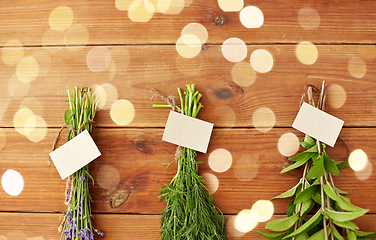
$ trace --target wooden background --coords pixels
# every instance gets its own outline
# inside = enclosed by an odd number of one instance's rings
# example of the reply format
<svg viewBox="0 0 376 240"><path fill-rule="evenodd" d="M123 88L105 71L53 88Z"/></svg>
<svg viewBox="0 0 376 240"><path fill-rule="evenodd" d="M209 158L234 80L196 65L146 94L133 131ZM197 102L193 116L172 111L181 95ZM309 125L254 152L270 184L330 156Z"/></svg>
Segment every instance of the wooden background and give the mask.
<svg viewBox="0 0 376 240"><path fill-rule="evenodd" d="M239 12L224 12L215 0L195 0L178 15L157 13L146 23L130 21L127 11L117 10L114 0L72 0L56 1L38 0L18 1L2 0L0 4L0 43L2 47L10 40L17 39L23 44L24 57L31 56L40 50L47 57L39 59L39 71L45 71L32 82L25 84L14 78L17 68L0 61L0 146L0 174L11 168L23 175L25 187L19 196L10 196L0 187L0 239L59 239L57 228L61 214L65 210L64 199L65 181L61 180L54 166L47 161L53 141L60 127L64 124L63 115L68 106L66 88L93 86L109 83L116 89L119 99L126 99L133 104L136 113L133 121L125 126L119 126L110 118L110 110L100 110L97 114L94 138L103 155L90 164L90 171L97 183L90 190L94 200L95 226L106 233L105 239L159 239L159 214L165 205L157 200L157 191L164 183L168 183L177 170L173 164L166 172L162 163L172 161L176 146L160 141L168 114L168 109L153 109L149 89L154 88L166 94L177 94L176 88L192 82L203 95L202 102L204 106L198 118L214 123L215 127L207 154L198 154L197 160L206 162L200 168L200 173L212 173L219 179L219 187L214 196L215 202L231 220L241 210L250 209L257 200L271 198L295 185L302 173L279 174L289 161L278 151L278 140L285 133L292 132L300 139L304 135L290 127L296 115L304 88L308 83L320 87L322 80L326 80L328 86L338 84L346 91L346 103L340 108L327 107L329 113L346 121L340 136L346 143L339 141L334 148L328 150L333 160L347 160L348 152L360 148L368 155L371 165L375 164L376 126L376 58L376 1L348 0L324 1L310 0L244 1L244 6L254 5L261 9L265 19L262 28L246 29L239 20ZM232 80L231 71L234 63L227 61L222 54L221 47L224 41L232 37L241 38L247 45L248 53L244 62L249 62L250 54L257 49L265 49L273 55L274 65L270 72L258 74L252 86L241 87ZM349 192L349 196L354 204L371 210L367 214L355 221L363 231L376 231L376 179L375 168L367 179L360 180L352 169L347 169L334 179L338 187ZM184 59L178 55L175 45L184 27L193 22L202 24L208 30L209 38L198 56L193 59ZM16 131L14 120L16 112L25 106L45 120L47 135L40 142L33 142ZM60 6L69 6L73 13L73 26L84 26L88 33L87 42L79 31L72 40L64 42L64 32L53 32L48 24L51 11ZM110 67L102 72L91 72L86 63L87 53L96 46L104 46L110 51L112 62ZM232 154L233 164L225 173L215 173L207 164L209 154L217 148L225 148ZM260 107L268 107L275 115L275 126L267 132L259 132L252 124L253 113ZM319 59L312 65L303 65L295 55L296 45L302 41L309 41L317 47ZM320 21L316 29L306 30L298 22L299 9L308 7L314 9L318 14ZM359 78L349 73L349 61L354 57L365 62L357 67L362 71L366 65L366 74ZM288 200L274 200L275 213L272 219L280 217L285 213ZM229 225L229 239L261 239L253 230L240 237L231 235L233 226ZM236 178L238 169L249 171L249 177L245 179ZM223 25L214 23L217 17L223 18ZM266 223L260 223L255 230L262 230ZM40 131L46 130L43 125L36 125ZM243 159L256 159L250 164ZM65 134L59 144L65 142Z"/></svg>

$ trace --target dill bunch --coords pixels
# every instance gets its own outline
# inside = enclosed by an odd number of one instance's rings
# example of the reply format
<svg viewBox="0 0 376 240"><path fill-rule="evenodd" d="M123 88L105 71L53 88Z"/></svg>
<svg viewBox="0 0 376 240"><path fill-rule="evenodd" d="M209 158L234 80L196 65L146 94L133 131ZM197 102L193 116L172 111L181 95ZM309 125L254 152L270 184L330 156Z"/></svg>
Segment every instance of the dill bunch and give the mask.
<svg viewBox="0 0 376 240"><path fill-rule="evenodd" d="M91 179L94 185L94 181L89 173L88 164L70 176L68 180L71 184L71 187L67 195L66 203L69 209L63 213L64 219L60 228L61 234L60 240L83 240L94 239L94 235L97 234L104 237L104 234L92 226L92 221L93 217L91 211L91 205L92 199L89 192L89 184L88 180ZM69 141L86 129L92 135L94 119L98 102L91 90L86 88L80 89L74 88L72 96L68 88L69 103L70 109L66 110L64 118L69 130L68 141Z"/></svg>
<svg viewBox="0 0 376 240"><path fill-rule="evenodd" d="M195 159L196 155L196 151L185 147L179 147L178 158L177 156L178 166L177 173L168 185L166 184L159 190L159 201L165 201L167 205L162 212L161 221L160 220L161 227L160 231L161 235L161 239L168 240L184 239L197 240L227 240L226 231L226 220L219 208L215 206L212 193L204 186L202 177L198 175L198 163ZM199 101L202 96L198 91L195 91L195 84L187 85L184 99L180 87L178 91L181 103L180 107L176 106L179 112L190 117L196 117L198 113L203 106ZM169 105L154 105L154 107L172 107Z"/></svg>

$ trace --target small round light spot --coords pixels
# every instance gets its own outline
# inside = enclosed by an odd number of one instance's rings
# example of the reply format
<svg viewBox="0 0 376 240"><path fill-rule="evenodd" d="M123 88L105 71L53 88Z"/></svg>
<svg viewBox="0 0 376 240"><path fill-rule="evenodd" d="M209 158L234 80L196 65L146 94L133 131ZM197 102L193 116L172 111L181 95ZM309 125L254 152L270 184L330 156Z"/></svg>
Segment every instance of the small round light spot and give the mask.
<svg viewBox="0 0 376 240"><path fill-rule="evenodd" d="M231 72L232 80L237 84L242 87L247 87L251 85L255 82L256 78L256 72L252 67L250 63L244 62L237 62L232 68Z"/></svg>
<svg viewBox="0 0 376 240"><path fill-rule="evenodd" d="M261 10L258 8L254 6L248 6L241 10L240 15L240 20L244 27L245 26L247 28L259 28L263 25L264 21L264 16Z"/></svg>
<svg viewBox="0 0 376 240"><path fill-rule="evenodd" d="M252 218L259 222L265 222L269 220L273 215L274 211L274 207L272 202L268 200L258 200L258 201L254 203L251 209L251 214Z"/></svg>
<svg viewBox="0 0 376 240"><path fill-rule="evenodd" d="M278 148L281 154L284 156L288 157L294 155L299 149L300 143L299 145L299 140L295 134L291 133L284 133L279 139L278 144Z"/></svg>
<svg viewBox="0 0 376 240"><path fill-rule="evenodd" d="M103 109L106 104L107 100L107 94L105 90L102 86L94 85L90 87L93 91L95 96L96 96L98 103L97 107L99 111L100 110Z"/></svg>
<svg viewBox="0 0 376 240"><path fill-rule="evenodd" d="M253 220L252 211L248 209L243 209L245 210L241 210L236 217L235 222L235 227L238 231L243 232L248 232L252 230L257 226L258 222L254 219Z"/></svg>
<svg viewBox="0 0 376 240"><path fill-rule="evenodd" d="M266 132L273 128L273 127L275 123L275 116L273 112L273 111L268 108L264 107L260 107L262 108L258 108L253 114L252 119L253 126L258 130L262 132Z"/></svg>
<svg viewBox="0 0 376 240"><path fill-rule="evenodd" d="M368 160L366 165L363 169L359 171L355 171L355 175L358 179L363 181L368 179L372 176L373 172L373 164Z"/></svg>
<svg viewBox="0 0 376 240"><path fill-rule="evenodd" d="M246 45L241 39L237 38L230 38L225 41L222 46L222 53L223 55L228 61L233 62L239 62L243 60L244 60L247 55L247 47Z"/></svg>
<svg viewBox="0 0 376 240"><path fill-rule="evenodd" d="M274 60L273 59L272 55L267 50L261 49L257 49L259 50L255 50L251 55L250 60L251 65L255 71L256 71L260 73L264 73L268 72L272 69Z"/></svg>
<svg viewBox="0 0 376 240"><path fill-rule="evenodd" d="M236 178L240 181L250 181L254 179L257 175L259 171L259 166L258 161L259 163L259 157L257 153L257 155L249 154L244 154L239 158L235 164L234 169L235 174Z"/></svg>
<svg viewBox="0 0 376 240"><path fill-rule="evenodd" d="M230 217L227 223L226 229L227 227L227 232L233 236L238 237L240 237L246 234L246 232L242 232L237 229L236 230L235 224L236 216L231 216L233 217Z"/></svg>
<svg viewBox="0 0 376 240"><path fill-rule="evenodd" d="M65 31L64 38L64 43L67 48L69 51L73 51L82 49L88 43L89 39L89 32L87 28L83 25L77 24L75 24ZM77 47L72 47L72 46L76 46Z"/></svg>
<svg viewBox="0 0 376 240"><path fill-rule="evenodd" d="M208 38L208 33L206 29L202 24L196 23L191 23L187 25L186 25L182 31L181 36L188 34L191 34L195 36L200 40L201 44L205 44Z"/></svg>
<svg viewBox="0 0 376 240"><path fill-rule="evenodd" d="M339 85L335 84L331 84L327 89L327 95L326 99L329 105L334 108L339 108L343 106L346 101L346 93L344 89L344 88Z"/></svg>
<svg viewBox="0 0 376 240"><path fill-rule="evenodd" d="M130 124L134 118L135 114L135 110L132 103L131 102L127 100L122 99L120 100L119 100L113 104L110 111L110 115L113 121L117 124L123 126Z"/></svg>
<svg viewBox="0 0 376 240"><path fill-rule="evenodd" d="M116 88L111 84L110 83L106 83L99 86L101 87L105 90L106 94L106 99L105 104L102 109L106 110L111 108L114 103L118 100L118 92Z"/></svg>
<svg viewBox="0 0 376 240"><path fill-rule="evenodd" d="M129 10L129 8L131 4L134 0L115 0L115 5L118 10L122 10L125 11Z"/></svg>
<svg viewBox="0 0 376 240"><path fill-rule="evenodd" d="M211 193L215 193L217 190L219 186L219 181L217 177L214 174L210 173L203 173L202 176L205 185Z"/></svg>
<svg viewBox="0 0 376 240"><path fill-rule="evenodd" d="M24 83L19 80L16 74L15 74L11 76L8 81L8 91L10 95L11 96L15 98L21 98L25 96L29 93L30 85L30 83Z"/></svg>
<svg viewBox="0 0 376 240"><path fill-rule="evenodd" d="M73 12L70 7L65 6L61 6L56 8L51 12L51 13L49 17L49 24L51 29L57 31L64 31L70 27L73 21Z"/></svg>
<svg viewBox="0 0 376 240"><path fill-rule="evenodd" d="M194 35L190 34L185 34L179 38L176 44L176 48L179 55L185 58L191 58L195 57L199 54L201 50L201 46L202 46L200 41L199 38Z"/></svg>
<svg viewBox="0 0 376 240"><path fill-rule="evenodd" d="M363 170L366 166L368 161L368 157L366 153L362 150L361 149L357 149L350 153L348 160L350 167L355 171L359 171Z"/></svg>
<svg viewBox="0 0 376 240"><path fill-rule="evenodd" d="M313 30L318 28L320 24L320 17L318 13L315 9L309 7L305 7L305 8L300 9L298 13L298 21L301 27L306 30Z"/></svg>
<svg viewBox="0 0 376 240"><path fill-rule="evenodd" d="M22 191L24 187L24 181L22 175L18 172L14 170L10 169L3 174L1 181L3 190L8 194L12 196L18 196Z"/></svg>
<svg viewBox="0 0 376 240"><path fill-rule="evenodd" d="M102 72L108 68L111 63L112 60L111 53L107 47L102 46L98 46L93 48L88 52L86 59L86 62L89 69L94 72Z"/></svg>
<svg viewBox="0 0 376 240"><path fill-rule="evenodd" d="M39 65L35 58L31 56L30 56L23 58L18 64L16 70L16 74L19 80L24 83L29 83L35 80L39 73Z"/></svg>
<svg viewBox="0 0 376 240"><path fill-rule="evenodd" d="M315 45L310 42L304 41L298 44L295 52L297 57L300 62L306 65L311 65L315 63L318 57L318 51Z"/></svg>
<svg viewBox="0 0 376 240"><path fill-rule="evenodd" d="M31 117L25 122L25 129L26 137L31 141L36 143L42 141L45 137L47 134L47 125L43 118L37 115L35 115Z"/></svg>
<svg viewBox="0 0 376 240"><path fill-rule="evenodd" d="M366 64L362 58L356 56L352 56L348 63L348 70L351 75L356 78L363 78L367 71L367 67Z"/></svg>
<svg viewBox="0 0 376 240"><path fill-rule="evenodd" d="M159 0L158 5L159 10L164 14L175 15L180 14L183 10L185 6L185 1L183 0Z"/></svg>
<svg viewBox="0 0 376 240"><path fill-rule="evenodd" d="M49 52L56 52L60 50L62 48L56 47L48 47L51 46L56 46L60 45L64 43L64 32L56 31L51 29L47 29L42 38L42 44L45 50Z"/></svg>
<svg viewBox="0 0 376 240"><path fill-rule="evenodd" d="M209 166L213 171L218 172L224 172L228 170L231 166L232 162L232 157L231 153L228 150L220 148L215 150L209 155L209 161L208 159Z"/></svg>
<svg viewBox="0 0 376 240"><path fill-rule="evenodd" d="M153 17L154 13L154 6L150 1L146 0L137 0L130 4L128 14L130 19L134 22L147 22Z"/></svg>
<svg viewBox="0 0 376 240"><path fill-rule="evenodd" d="M22 108L18 110L14 116L13 120L13 124L15 128L17 131L18 132L23 135L26 135L25 128L25 124L34 114L30 109L26 108ZM29 122L29 126L30 124L32 122Z"/></svg>
<svg viewBox="0 0 376 240"><path fill-rule="evenodd" d="M13 66L15 65L23 58L24 54L24 49L22 43L17 39L12 39L14 40L9 40L4 46L1 53L2 55L2 59L5 64L9 66Z"/></svg>
<svg viewBox="0 0 376 240"><path fill-rule="evenodd" d="M96 180L98 183L101 188L109 190L110 189L116 188L120 182L120 175L117 169L110 165L101 165L96 175Z"/></svg>
<svg viewBox="0 0 376 240"><path fill-rule="evenodd" d="M225 12L235 12L239 11L243 8L244 4L244 0L218 0L218 4L221 9Z"/></svg>

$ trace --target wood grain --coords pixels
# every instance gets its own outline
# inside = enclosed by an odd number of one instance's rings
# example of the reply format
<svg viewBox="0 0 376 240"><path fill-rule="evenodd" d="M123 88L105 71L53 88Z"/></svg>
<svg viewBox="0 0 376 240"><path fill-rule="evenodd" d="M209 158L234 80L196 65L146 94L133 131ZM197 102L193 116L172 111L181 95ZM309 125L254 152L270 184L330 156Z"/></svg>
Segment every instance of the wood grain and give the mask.
<svg viewBox="0 0 376 240"><path fill-rule="evenodd" d="M95 186L91 188L91 194L93 198L93 213L104 213L158 214L165 205L157 200L158 192L162 185L168 183L176 173L176 165L172 164L169 169L165 171L163 163L172 161L176 147L161 140L163 129L95 129L94 139L103 155L90 164L90 171L95 181ZM294 186L302 175L301 171L283 174L278 173L289 164L287 159L278 152L278 141L281 135L288 132L294 132L300 139L303 135L292 129L279 128L263 133L250 129L214 129L210 145L207 154L198 154L197 161L203 161L205 165L200 165L200 173L212 173L219 179L219 188L214 195L214 199L223 212L227 214L237 214L240 210L249 208L259 199L270 199ZM65 181L61 180L54 166L47 163L47 156L56 133L57 129L50 129L46 138L41 143L32 143L25 137L11 129L5 129L7 143L0 153L1 162L0 172L4 172L8 169L18 170L24 178L25 187L22 193L16 197L7 195L4 191L0 191L1 206L0 211L45 212L61 212L65 210L63 202L64 197ZM376 197L375 176L375 169L367 180L359 180L351 169L344 169L340 176L334 176L337 187L349 192L349 197L355 205L370 209L370 213L376 213L376 203L372 200ZM375 129L368 128L360 129L344 129L340 137L346 142L350 150L361 148L367 153L372 165L376 157L373 148L375 144L375 138L365 139L364 136L376 135ZM232 155L233 160L232 167L224 173L216 173L208 167L208 158L211 152L219 148L227 149ZM348 150L344 142L338 142L335 148L328 148L328 154L335 160L343 161L347 159ZM275 214L284 214L289 200L274 200ZM65 137L61 137L60 144L65 142Z"/></svg>
<svg viewBox="0 0 376 240"><path fill-rule="evenodd" d="M88 45L129 44L174 44L180 36L180 32L188 23L197 22L205 26L209 34L208 44L221 44L230 37L237 37L248 43L296 43L302 40L311 41L317 43L353 43L374 44L375 40L372 36L375 32L376 17L374 10L376 6L375 1L350 0L338 1L317 1L313 0L305 1L293 0L287 1L277 0L271 5L267 2L259 0L253 1L248 0L244 1L244 6L254 5L261 9L264 15L264 23L262 27L257 29L247 29L240 23L239 12L224 12L219 8L217 0L201 1L195 1L178 15L170 15L155 13L152 19L146 23L133 22L129 19L127 11L120 11L115 6L115 1L85 0L76 1L72 0L67 0L63 2L41 0L24 2L21 6L17 1L6 0L1 2L1 14L0 35L3 36L0 42L1 46L11 39L19 39L24 45L41 46L44 33L50 28L48 20L53 9L62 5L70 7L74 15L73 23L85 26L90 34ZM313 8L319 15L319 25L317 29L311 30L306 30L299 25L298 18L299 10L308 7ZM45 44L58 45L64 45L64 39L61 37ZM216 25L214 21L218 16L224 19L225 25Z"/></svg>
<svg viewBox="0 0 376 240"><path fill-rule="evenodd" d="M128 99L135 107L135 119L126 127L164 127L168 113L168 109L152 109L152 103L164 103L160 100L151 101L152 94L148 91L153 88L160 91L166 95L173 94L179 103L176 88L193 82L203 95L202 102L205 107L198 117L202 119L214 123L216 127L252 127L252 117L257 108L266 107L272 110L275 116L275 127L290 127L298 111L301 97L307 84L312 84L319 87L324 79L329 86L335 84L342 86L346 93L346 103L340 108L327 107L329 113L345 121L347 127L376 125L376 107L374 99L376 92L376 70L372 67L375 63L376 49L369 46L343 45L317 46L319 55L316 63L310 66L300 63L295 55L296 46L280 45L248 45L247 63L252 52L257 49L267 49L272 55L275 61L272 70L267 73L258 73L255 81L250 87L241 87L232 80L231 70L234 65L223 57L220 46L210 46L192 61L180 57L173 46L151 46L109 47L115 67L98 73L90 71L86 63L86 57L91 47L76 51L70 51L66 49L48 48L52 60L51 67L46 76L37 77L30 85L27 95L11 97L9 88L22 92L25 86L20 83L16 84L9 80L16 72L15 68L0 64L0 105L1 127L13 127L13 118L25 97L34 97L36 101L29 101L31 110L43 117L49 127L60 127L63 122L63 114L67 108L67 87L84 87L109 83L115 86L119 99ZM367 69L365 76L359 79L351 76L348 70L349 60L355 56L364 59ZM110 116L109 110L102 110L97 113L97 126L116 127ZM31 55L41 48L25 49L25 55Z"/></svg>
<svg viewBox="0 0 376 240"><path fill-rule="evenodd" d="M16 239L21 240L31 239L36 240L47 239L56 240L60 238L57 229L59 222L59 214L33 213L35 214L25 213L0 213L0 224L2 227L0 230L0 237L6 237L10 240ZM155 215L150 215L104 214L95 214L94 224L96 228L106 233L105 238L97 237L95 239L125 239L136 240L141 239L150 240L159 239L159 216ZM246 233L242 236L237 235L239 232L234 231L234 226L231 224L233 215L226 216L230 221L227 227L229 240L242 239L249 239L254 240L262 238L253 231L260 231L267 232L264 228L266 223L259 223L254 230L250 232ZM362 217L356 220L357 225L362 226L362 231L375 231L376 217L373 213ZM272 219L280 218L282 216L274 216Z"/></svg>

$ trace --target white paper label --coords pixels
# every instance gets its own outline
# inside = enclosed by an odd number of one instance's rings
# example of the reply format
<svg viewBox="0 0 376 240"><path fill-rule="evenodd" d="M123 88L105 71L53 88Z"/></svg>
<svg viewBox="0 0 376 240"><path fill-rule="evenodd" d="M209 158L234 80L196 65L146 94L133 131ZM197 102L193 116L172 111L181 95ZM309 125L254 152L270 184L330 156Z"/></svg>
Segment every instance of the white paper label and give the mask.
<svg viewBox="0 0 376 240"><path fill-rule="evenodd" d="M70 175L74 173L89 163L101 155L101 154L91 136L87 130L85 130L77 136L72 139L68 142L63 145L49 154L58 172L62 179L64 179Z"/></svg>
<svg viewBox="0 0 376 240"><path fill-rule="evenodd" d="M303 102L303 103L296 117L292 127L332 147L334 146L344 123L344 121L337 118L325 112L318 109L307 103Z"/></svg>
<svg viewBox="0 0 376 240"><path fill-rule="evenodd" d="M168 142L181 146L189 148L206 154L213 127L213 124L194 118L172 111L170 112L165 128L162 140Z"/></svg>

